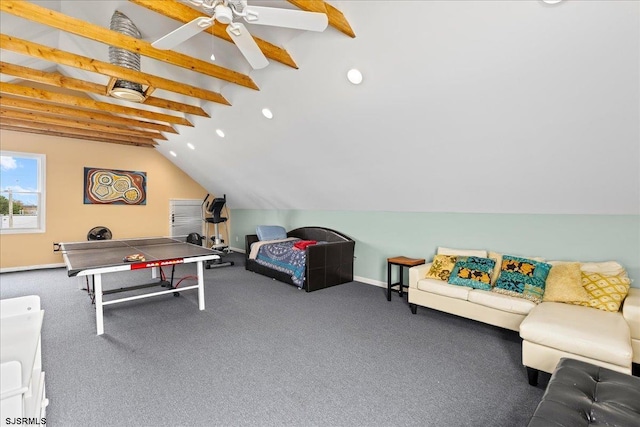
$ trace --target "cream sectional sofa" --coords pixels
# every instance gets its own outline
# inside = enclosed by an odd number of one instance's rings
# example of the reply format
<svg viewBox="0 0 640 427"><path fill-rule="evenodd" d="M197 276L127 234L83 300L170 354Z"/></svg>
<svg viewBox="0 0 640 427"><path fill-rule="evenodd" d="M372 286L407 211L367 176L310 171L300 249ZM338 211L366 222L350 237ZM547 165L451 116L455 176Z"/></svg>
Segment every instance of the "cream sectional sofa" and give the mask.
<svg viewBox="0 0 640 427"><path fill-rule="evenodd" d="M527 367L530 384L537 384L538 371L552 373L562 356L577 359L625 373L632 373L632 362L640 364L640 288L631 288L620 312L608 312L588 307L556 302L544 302L537 304L529 300L494 292L449 284L445 281L425 277L431 266L427 264L409 268L409 280L408 299L412 313L416 314L418 305L519 332L522 339L522 364ZM444 248L438 248L438 254L457 255ZM476 251L475 256L489 256L486 252ZM469 251L463 251L462 255L470 255Z"/></svg>

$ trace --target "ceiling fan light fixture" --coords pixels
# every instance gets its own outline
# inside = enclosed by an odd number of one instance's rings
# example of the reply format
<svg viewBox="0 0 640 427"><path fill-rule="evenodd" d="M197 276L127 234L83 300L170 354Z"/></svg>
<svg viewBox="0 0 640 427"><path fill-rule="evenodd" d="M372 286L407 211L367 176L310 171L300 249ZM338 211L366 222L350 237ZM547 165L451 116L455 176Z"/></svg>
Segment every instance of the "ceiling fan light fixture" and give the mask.
<svg viewBox="0 0 640 427"><path fill-rule="evenodd" d="M214 16L217 21L223 24L230 24L233 19L233 13L230 7L223 4L218 4L214 9Z"/></svg>
<svg viewBox="0 0 640 427"><path fill-rule="evenodd" d="M262 109L262 113L267 119L271 119L273 118L273 114L271 110L268 108L264 108Z"/></svg>
<svg viewBox="0 0 640 427"><path fill-rule="evenodd" d="M363 75L362 74L359 70L355 69L352 69L347 72L347 77L348 79L352 84L357 85L361 83L363 79Z"/></svg>

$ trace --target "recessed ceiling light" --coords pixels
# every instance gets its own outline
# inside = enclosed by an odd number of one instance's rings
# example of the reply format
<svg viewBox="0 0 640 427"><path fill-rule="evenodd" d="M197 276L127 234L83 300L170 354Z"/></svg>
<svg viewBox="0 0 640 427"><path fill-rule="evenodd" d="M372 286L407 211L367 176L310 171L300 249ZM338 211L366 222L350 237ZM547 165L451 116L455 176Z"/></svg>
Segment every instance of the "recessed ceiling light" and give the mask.
<svg viewBox="0 0 640 427"><path fill-rule="evenodd" d="M262 114L267 118L269 119L273 118L273 114L271 110L267 108L263 108L262 110Z"/></svg>
<svg viewBox="0 0 640 427"><path fill-rule="evenodd" d="M168 153L174 157L178 156L177 155L174 151L168 151L170 152Z"/></svg>
<svg viewBox="0 0 640 427"><path fill-rule="evenodd" d="M224 132L220 129L216 129L216 133L219 137L223 138L225 136Z"/></svg>
<svg viewBox="0 0 640 427"><path fill-rule="evenodd" d="M347 75L348 79L351 83L356 84L356 85L361 83L363 79L362 73L358 70L356 69L352 69L348 71Z"/></svg>
<svg viewBox="0 0 640 427"><path fill-rule="evenodd" d="M542 0L544 3L549 4L556 4L562 1L563 0Z"/></svg>
<svg viewBox="0 0 640 427"><path fill-rule="evenodd" d="M193 150L195 149L195 146L191 143L187 143L187 147Z"/></svg>

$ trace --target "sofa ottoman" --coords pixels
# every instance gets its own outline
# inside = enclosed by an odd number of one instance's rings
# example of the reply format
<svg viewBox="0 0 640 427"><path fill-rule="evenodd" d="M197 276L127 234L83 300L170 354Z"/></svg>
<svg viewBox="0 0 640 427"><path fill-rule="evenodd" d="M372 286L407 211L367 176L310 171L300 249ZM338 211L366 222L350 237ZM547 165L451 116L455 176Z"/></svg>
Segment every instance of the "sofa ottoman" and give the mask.
<svg viewBox="0 0 640 427"><path fill-rule="evenodd" d="M625 427L640 426L640 378L635 377L574 359L562 358L553 373L542 399L527 426L532 427L552 426L557 427L576 427L594 425L601 425Z"/></svg>
<svg viewBox="0 0 640 427"><path fill-rule="evenodd" d="M632 352L630 330L627 322L620 312L610 312L569 304L553 302L543 302L531 310L520 326L520 335L523 340L522 347L522 362L527 368L530 384L536 385L539 370L549 373L553 373L561 358L565 357L580 360L627 374L631 374L632 360Z"/></svg>

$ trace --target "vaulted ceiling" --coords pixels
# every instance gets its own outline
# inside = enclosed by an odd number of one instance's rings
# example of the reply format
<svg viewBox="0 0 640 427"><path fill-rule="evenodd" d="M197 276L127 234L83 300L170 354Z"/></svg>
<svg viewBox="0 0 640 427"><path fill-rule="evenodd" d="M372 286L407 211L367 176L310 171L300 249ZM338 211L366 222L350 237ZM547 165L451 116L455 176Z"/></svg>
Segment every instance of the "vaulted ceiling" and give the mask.
<svg viewBox="0 0 640 427"><path fill-rule="evenodd" d="M226 194L229 208L358 211L602 214L640 214L640 2L564 0L554 5L539 0L415 1L394 0L320 1L248 0L249 4L298 10L324 5L330 24L323 33L246 24L271 63L263 69L252 69L234 44L204 31L169 51L153 52L148 45L199 13L184 3L172 0L29 1L52 12L21 18L3 9L18 2L2 0L0 13L2 84L0 121L16 128L34 124L30 131L65 135L70 128L40 120L55 102L57 110L45 117L78 116L73 120L95 124L108 119L111 128L127 129L124 134L92 128L82 138L152 146L214 195ZM122 43L150 53L141 57L141 74L126 74L153 91L142 106L102 96L116 72L109 64L109 44ZM117 37L99 43L116 9L129 16L143 35L136 42ZM365 77L360 85L350 84L345 75L350 68L359 68ZM76 20L61 30L62 18L45 25L54 11ZM146 6L191 13L168 16ZM261 115L262 108L272 109L272 120ZM5 111L13 111L11 122L5 122ZM191 67L200 67L207 72L192 72ZM225 35L215 24L212 31ZM142 128L133 121L150 123Z"/></svg>
<svg viewBox="0 0 640 427"><path fill-rule="evenodd" d="M0 35L0 45L2 49L0 95L0 128L22 132L43 133L87 140L152 147L167 139L166 134L179 134L182 127L194 127L188 116L211 117L200 105L210 102L228 106L232 104L215 87L221 87L219 83L212 85L210 79L258 91L259 85L244 72L174 50L161 50L153 47L150 40L140 39L109 29L110 12L124 8L129 10L147 31L159 17L165 19L151 35L163 33L207 14L202 10L176 0L130 0L130 5L119 2L102 2L97 8L103 13L80 18L72 15L92 7L97 3L56 1L36 2L3 0L0 4L3 31ZM304 11L326 14L330 26L349 37L356 37L347 20L339 10L321 0L290 0L289 5ZM152 71L130 69L104 60L105 54L110 46L128 51L159 62L149 67ZM142 102L120 101L108 95L118 79L141 84L144 91ZM267 58L294 69L298 68L294 58L282 47L256 36L254 40ZM233 43L225 29L228 25L217 23L202 32L209 37ZM61 37L71 37L74 43L92 42L103 45L84 54L64 48L70 44ZM189 77L177 80L166 73L172 66L200 75L200 81ZM239 56L241 52L228 50L226 56Z"/></svg>

